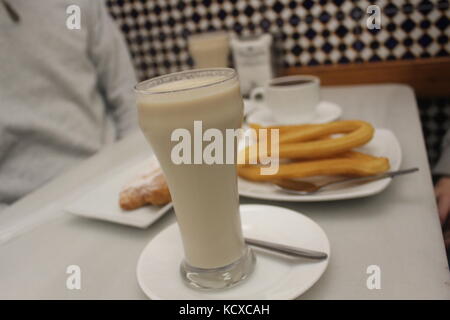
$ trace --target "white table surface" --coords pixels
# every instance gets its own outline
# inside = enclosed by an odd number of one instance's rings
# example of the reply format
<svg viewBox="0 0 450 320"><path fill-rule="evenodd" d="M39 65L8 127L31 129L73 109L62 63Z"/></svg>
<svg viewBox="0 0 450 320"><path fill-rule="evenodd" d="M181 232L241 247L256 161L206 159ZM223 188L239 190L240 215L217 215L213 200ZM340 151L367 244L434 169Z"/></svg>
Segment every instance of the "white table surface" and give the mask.
<svg viewBox="0 0 450 320"><path fill-rule="evenodd" d="M324 88L322 94L324 99L337 103L343 107L343 119L361 119L369 121L375 126L391 129L399 139L403 153L402 168L418 166L420 173L396 179L382 194L362 199L320 203L289 203L255 200L241 197L241 203L263 203L282 206L302 212L320 224L329 237L332 255L327 272L301 299L450 299L450 279L425 150L414 93L410 88L400 85L361 86ZM0 298L43 299L55 298L62 299L141 299L146 298L137 284L135 269L138 257L150 239L162 229L175 221L174 212L170 212L148 229L144 230L73 216L62 211L65 204L78 194L84 184L128 161L151 152L141 134L137 133L97 154L0 213ZM66 290L66 267L73 264L80 265L82 273L82 290ZM377 264L381 269L381 290L369 290L366 285L366 267Z"/></svg>

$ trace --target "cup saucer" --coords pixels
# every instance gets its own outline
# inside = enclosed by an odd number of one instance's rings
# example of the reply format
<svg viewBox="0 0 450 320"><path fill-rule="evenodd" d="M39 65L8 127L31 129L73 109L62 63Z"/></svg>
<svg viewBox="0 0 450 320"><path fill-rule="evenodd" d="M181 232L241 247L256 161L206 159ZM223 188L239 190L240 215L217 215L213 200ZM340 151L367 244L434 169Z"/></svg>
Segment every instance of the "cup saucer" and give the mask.
<svg viewBox="0 0 450 320"><path fill-rule="evenodd" d="M198 299L202 300L217 299L237 300L246 299L295 299L309 289L323 274L330 258L320 261L309 260L281 255L260 249L253 248L257 259L254 271L246 280L232 288L215 291L196 290L185 285L181 278L179 269L183 256L183 251L181 239L177 225L173 224L162 231L152 239L143 251L138 261L137 268L137 277L140 287L150 299ZM241 205L240 209L244 235L249 237L317 250L323 251L330 255L330 248L328 239L321 227L309 218L295 211L280 207L264 205Z"/></svg>
<svg viewBox="0 0 450 320"><path fill-rule="evenodd" d="M316 124L325 123L333 121L339 119L342 114L342 110L341 107L334 103L327 101L321 101L317 106L316 112L313 119L307 122L296 122L296 124L307 124L305 123ZM262 104L256 104L248 114L247 119L247 123L253 123L258 124L263 126L284 125L289 123L280 123L275 120L271 111L269 108Z"/></svg>

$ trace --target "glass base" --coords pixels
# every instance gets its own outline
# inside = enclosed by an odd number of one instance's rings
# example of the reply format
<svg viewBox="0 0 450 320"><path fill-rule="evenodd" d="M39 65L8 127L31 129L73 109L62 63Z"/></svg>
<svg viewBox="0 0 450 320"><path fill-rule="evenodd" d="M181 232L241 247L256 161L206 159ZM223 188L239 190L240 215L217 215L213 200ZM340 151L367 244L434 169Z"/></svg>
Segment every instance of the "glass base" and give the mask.
<svg viewBox="0 0 450 320"><path fill-rule="evenodd" d="M204 269L191 266L185 261L181 262L180 270L183 281L189 286L198 289L219 289L228 288L236 285L248 277L253 271L256 260L251 248L247 247L244 255L238 260L233 263L223 267L212 269Z"/></svg>

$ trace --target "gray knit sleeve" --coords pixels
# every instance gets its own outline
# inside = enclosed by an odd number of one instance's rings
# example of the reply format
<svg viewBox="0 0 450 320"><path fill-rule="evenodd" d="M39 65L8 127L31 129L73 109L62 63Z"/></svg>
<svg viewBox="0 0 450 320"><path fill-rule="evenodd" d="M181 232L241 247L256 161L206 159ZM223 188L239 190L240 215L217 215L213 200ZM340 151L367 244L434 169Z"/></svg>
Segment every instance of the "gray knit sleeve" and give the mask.
<svg viewBox="0 0 450 320"><path fill-rule="evenodd" d="M89 53L97 71L99 87L103 95L109 112L111 113L116 125L118 138L120 138L137 128L137 115L133 88L137 81L135 73L125 41L122 34L110 16L103 1L90 1L93 9L90 18L89 25L91 29L89 37Z"/></svg>

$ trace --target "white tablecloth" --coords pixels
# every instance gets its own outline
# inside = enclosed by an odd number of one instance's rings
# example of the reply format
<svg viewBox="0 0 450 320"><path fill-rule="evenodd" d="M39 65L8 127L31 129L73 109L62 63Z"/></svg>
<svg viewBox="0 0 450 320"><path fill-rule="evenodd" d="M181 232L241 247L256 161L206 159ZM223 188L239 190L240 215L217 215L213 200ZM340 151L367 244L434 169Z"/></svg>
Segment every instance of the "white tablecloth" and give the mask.
<svg viewBox="0 0 450 320"><path fill-rule="evenodd" d="M411 88L399 85L360 86L324 88L322 94L323 99L337 103L343 108L343 119L361 119L369 121L375 126L391 129L400 141L403 153L403 168L419 166L420 173L398 178L382 194L362 199L317 203L284 203L241 198L241 203L264 203L282 206L302 212L320 224L329 237L332 254L328 268L321 279L300 299L372 299L425 298L450 299L450 275L445 254L415 97ZM139 254L151 238L165 227L175 221L173 211L167 214L147 230L140 230L115 224L76 217L61 211L65 204L75 197L85 183L145 152L149 153L149 147L139 132L106 149L0 213L0 298L64 298L136 299L147 298L138 287L135 270ZM82 290L66 290L66 267L73 264L80 265L82 272ZM366 285L367 275L366 270L369 265L378 265L381 270L381 290L369 290Z"/></svg>

